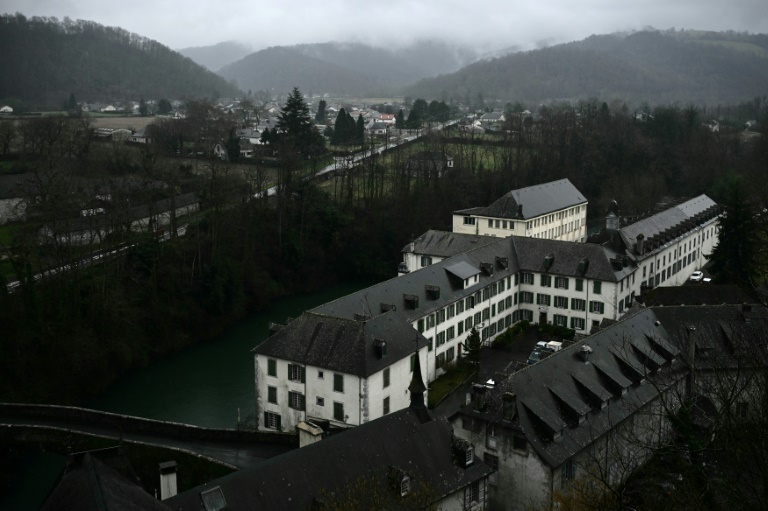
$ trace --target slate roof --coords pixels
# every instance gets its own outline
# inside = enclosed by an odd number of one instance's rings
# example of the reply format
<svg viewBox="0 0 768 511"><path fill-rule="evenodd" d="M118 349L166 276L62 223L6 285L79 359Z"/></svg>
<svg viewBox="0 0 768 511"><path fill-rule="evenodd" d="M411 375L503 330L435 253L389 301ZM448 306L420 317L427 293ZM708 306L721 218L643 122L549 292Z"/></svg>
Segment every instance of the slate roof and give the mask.
<svg viewBox="0 0 768 511"><path fill-rule="evenodd" d="M682 203L622 228L619 231L626 245L631 249L635 246L638 235L642 234L646 240L673 229L688 221L692 220L699 215L716 210L717 204L707 196L703 194L695 198ZM654 251L649 250L641 258L646 257ZM687 233L691 229L685 229Z"/></svg>
<svg viewBox="0 0 768 511"><path fill-rule="evenodd" d="M616 282L625 276L624 273L631 272L631 268L616 270L610 262L610 256L614 253L598 245L526 237L512 236L511 238L517 257L520 270L545 273L556 275ZM555 255L550 269L545 269L544 258L548 255ZM586 272L579 272L579 262L586 258L589 262Z"/></svg>
<svg viewBox="0 0 768 511"><path fill-rule="evenodd" d="M367 377L404 358L410 356L416 349L426 345L426 339L416 332L411 325L402 321L393 313L382 314L369 320L359 320L334 317L305 311L300 317L293 320L254 349L258 354L302 363L362 377ZM387 342L387 356L378 357L375 346L377 338Z"/></svg>
<svg viewBox="0 0 768 511"><path fill-rule="evenodd" d="M454 214L472 214L480 216L497 218L520 219L525 220L573 206L588 203L586 199L567 178L559 180L510 191L486 208L473 208L454 212ZM518 214L518 205L522 205L522 218Z"/></svg>
<svg viewBox="0 0 768 511"><path fill-rule="evenodd" d="M466 252L479 246L489 244L495 241L492 237L477 235L455 233L448 231L429 230L407 245L403 248L402 252L418 254L427 254L445 258Z"/></svg>
<svg viewBox="0 0 768 511"><path fill-rule="evenodd" d="M711 366L719 368L729 364L750 364L760 360L765 361L768 354L768 308L762 305L748 305L746 311L743 305L690 306L655 307L651 309L669 334L672 343L682 351L687 349L690 335L694 334L696 341L696 367L703 368Z"/></svg>
<svg viewBox="0 0 768 511"><path fill-rule="evenodd" d="M66 467L57 486L53 489L40 509L44 511L67 511L75 509L82 511L102 511L141 510L170 511L170 507L150 495L139 486L139 481L126 461L117 460L116 469L107 464L115 464L115 460L100 461L98 451L74 454L69 456Z"/></svg>
<svg viewBox="0 0 768 511"><path fill-rule="evenodd" d="M0 199L20 198L26 196L25 185L30 177L28 174L11 174L7 175L0 175Z"/></svg>
<svg viewBox="0 0 768 511"><path fill-rule="evenodd" d="M734 285L717 285L709 283L703 283L699 285L690 285L663 287L656 287L637 298L647 306L701 305L711 305L755 303L755 300L739 287Z"/></svg>
<svg viewBox="0 0 768 511"><path fill-rule="evenodd" d="M470 406L463 407L459 414L480 418L521 432L539 457L551 468L557 467L658 396L655 385L678 380L686 374L687 370L663 325L656 325L656 315L650 310L644 310L602 330L500 381L487 395L487 407L482 411L476 411ZM502 410L505 392L517 395L514 403L516 414L511 421L504 420ZM587 362L581 357L580 350L586 344L592 351ZM663 362L662 370L653 372L658 362ZM610 401L603 409L600 405L601 400Z"/></svg>
<svg viewBox="0 0 768 511"><path fill-rule="evenodd" d="M544 257L549 254L556 254L549 274L616 282L628 269L615 272L602 246L512 236L505 238L488 237L489 243L404 275L385 281L311 309L254 349L255 353L367 377L411 353L417 344L422 347L427 339L415 332L412 323L430 313L457 301L504 277L523 271L544 272ZM379 360L372 346L374 337L388 342L389 355ZM464 289L464 278L479 275L478 283ZM589 261L586 272L579 273L579 262L586 257ZM494 275L487 274L490 268Z"/></svg>
<svg viewBox="0 0 768 511"><path fill-rule="evenodd" d="M450 425L442 418L423 422L416 411L410 407L269 460L254 468L233 473L179 494L165 502L176 511L201 510L201 492L219 487L226 501L227 509L232 511L262 509L267 510L285 510L310 509L334 491L341 495L361 481L371 478L370 486L365 486L368 492L375 493L379 490L391 492L388 474L394 469L410 476L413 489L424 483L437 500L489 475L493 471L478 459L464 469L453 462L452 448L454 440ZM400 500L399 486L387 508L398 509Z"/></svg>

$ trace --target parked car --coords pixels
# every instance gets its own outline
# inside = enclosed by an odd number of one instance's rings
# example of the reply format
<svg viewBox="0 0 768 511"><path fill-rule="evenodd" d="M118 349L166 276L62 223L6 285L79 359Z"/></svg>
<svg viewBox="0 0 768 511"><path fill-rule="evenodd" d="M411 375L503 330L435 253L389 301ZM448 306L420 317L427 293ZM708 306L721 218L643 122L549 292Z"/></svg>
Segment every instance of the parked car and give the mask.
<svg viewBox="0 0 768 511"><path fill-rule="evenodd" d="M702 271L696 271L693 272L689 278L690 281L697 282L701 282L704 277L704 275Z"/></svg>
<svg viewBox="0 0 768 511"><path fill-rule="evenodd" d="M542 352L540 351L535 350L533 351L532 351L527 360L527 365L532 365L536 363L542 359Z"/></svg>

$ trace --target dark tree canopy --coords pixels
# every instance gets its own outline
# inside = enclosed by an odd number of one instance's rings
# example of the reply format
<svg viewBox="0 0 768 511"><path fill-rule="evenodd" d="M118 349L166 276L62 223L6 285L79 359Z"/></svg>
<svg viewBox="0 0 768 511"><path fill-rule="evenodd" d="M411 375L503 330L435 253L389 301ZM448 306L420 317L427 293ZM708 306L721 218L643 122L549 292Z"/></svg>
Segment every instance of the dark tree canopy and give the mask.
<svg viewBox="0 0 768 511"><path fill-rule="evenodd" d="M326 108L327 104L325 100L320 100L316 114L315 121L319 124L325 124L326 120Z"/></svg>
<svg viewBox="0 0 768 511"><path fill-rule="evenodd" d="M718 242L709 258L712 262L710 270L718 283L731 282L750 288L754 288L756 284L755 280L759 273L759 260L760 244L755 216L742 189L740 180L732 179L727 183L726 194L722 203L724 211L719 221L719 237Z"/></svg>
<svg viewBox="0 0 768 511"><path fill-rule="evenodd" d="M278 118L277 129L278 143L291 145L299 152L307 156L316 154L324 148L324 141L316 128L310 115L309 108L302 94L298 88L294 87L287 99Z"/></svg>

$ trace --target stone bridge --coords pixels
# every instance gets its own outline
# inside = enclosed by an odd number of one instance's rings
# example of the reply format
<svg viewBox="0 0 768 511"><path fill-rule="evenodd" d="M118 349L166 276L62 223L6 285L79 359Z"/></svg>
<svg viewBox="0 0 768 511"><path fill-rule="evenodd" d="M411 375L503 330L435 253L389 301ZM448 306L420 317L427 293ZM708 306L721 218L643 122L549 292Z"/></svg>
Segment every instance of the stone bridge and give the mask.
<svg viewBox="0 0 768 511"><path fill-rule="evenodd" d="M173 422L152 420L144 418L99 411L85 408L51 405L0 403L0 427L7 433L18 433L16 441L23 441L23 437L31 431L46 431L89 436L114 440L120 442L131 442L179 451L206 458L232 468L241 469L253 466L268 458L276 456L298 447L298 436L284 433L271 433L234 429L213 429Z"/></svg>

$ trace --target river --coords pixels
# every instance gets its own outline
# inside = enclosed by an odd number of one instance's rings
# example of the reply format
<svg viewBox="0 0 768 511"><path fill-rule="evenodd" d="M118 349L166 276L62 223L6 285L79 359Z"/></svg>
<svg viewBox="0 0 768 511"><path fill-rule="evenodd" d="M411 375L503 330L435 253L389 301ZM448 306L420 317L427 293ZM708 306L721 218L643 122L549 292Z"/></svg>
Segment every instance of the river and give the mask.
<svg viewBox="0 0 768 511"><path fill-rule="evenodd" d="M105 411L216 428L236 428L238 415L244 421L255 412L255 394L252 349L266 338L270 321L285 323L287 317L297 317L305 310L361 289L364 283L333 286L322 291L281 300L256 314L237 323L218 338L189 348L121 378L101 397L85 404L86 407ZM31 510L39 507L57 480L64 466L64 456L36 453L27 457L19 468L24 484L18 486L15 494L0 497L0 510Z"/></svg>

